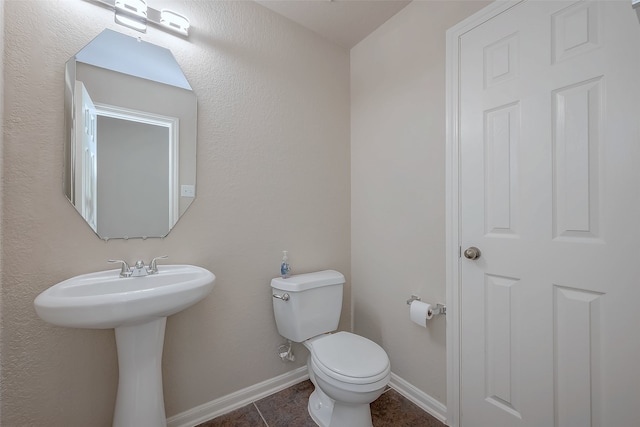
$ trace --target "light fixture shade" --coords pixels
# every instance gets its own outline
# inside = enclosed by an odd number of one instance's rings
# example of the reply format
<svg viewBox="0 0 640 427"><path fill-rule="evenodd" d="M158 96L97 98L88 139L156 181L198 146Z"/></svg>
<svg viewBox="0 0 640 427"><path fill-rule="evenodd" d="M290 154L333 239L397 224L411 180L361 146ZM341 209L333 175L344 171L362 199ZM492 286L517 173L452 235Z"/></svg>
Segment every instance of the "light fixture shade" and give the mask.
<svg viewBox="0 0 640 427"><path fill-rule="evenodd" d="M115 0L115 22L141 32L146 32L147 26L147 5L145 0Z"/></svg>
<svg viewBox="0 0 640 427"><path fill-rule="evenodd" d="M115 10L117 15L119 11L120 12L140 18L147 19L147 5L145 0L115 0Z"/></svg>
<svg viewBox="0 0 640 427"><path fill-rule="evenodd" d="M160 13L160 24L165 27L181 34L188 36L188 32L190 27L190 23L189 19L185 16L172 11L168 9L162 9Z"/></svg>

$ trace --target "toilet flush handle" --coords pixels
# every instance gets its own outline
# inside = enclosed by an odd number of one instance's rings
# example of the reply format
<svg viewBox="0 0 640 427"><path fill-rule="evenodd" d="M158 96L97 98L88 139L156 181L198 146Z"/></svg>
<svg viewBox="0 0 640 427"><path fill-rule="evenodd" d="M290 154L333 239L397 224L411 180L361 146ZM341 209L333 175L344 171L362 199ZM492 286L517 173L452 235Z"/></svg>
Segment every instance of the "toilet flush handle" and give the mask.
<svg viewBox="0 0 640 427"><path fill-rule="evenodd" d="M280 295L274 294L272 295L274 299L275 298L280 299L284 301L288 301L290 299L290 295L287 293L282 294L284 295Z"/></svg>

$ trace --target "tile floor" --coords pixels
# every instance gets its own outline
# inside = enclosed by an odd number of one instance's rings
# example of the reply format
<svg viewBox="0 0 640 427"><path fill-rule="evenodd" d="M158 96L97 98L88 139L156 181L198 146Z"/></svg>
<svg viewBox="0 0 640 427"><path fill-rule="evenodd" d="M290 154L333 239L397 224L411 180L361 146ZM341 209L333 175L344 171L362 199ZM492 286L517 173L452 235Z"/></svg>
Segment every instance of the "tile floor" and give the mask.
<svg viewBox="0 0 640 427"><path fill-rule="evenodd" d="M311 382L307 380L227 414L201 424L196 427L317 427L307 412L308 397L314 389ZM388 389L383 395L371 404L373 427L444 427L446 426L392 389Z"/></svg>

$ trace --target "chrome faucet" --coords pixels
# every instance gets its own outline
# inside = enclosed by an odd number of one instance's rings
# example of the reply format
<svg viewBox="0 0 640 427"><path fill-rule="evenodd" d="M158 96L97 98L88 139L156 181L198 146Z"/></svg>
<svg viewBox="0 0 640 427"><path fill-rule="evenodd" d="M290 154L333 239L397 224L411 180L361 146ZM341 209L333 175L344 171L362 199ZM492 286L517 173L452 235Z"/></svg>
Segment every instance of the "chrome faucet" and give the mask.
<svg viewBox="0 0 640 427"><path fill-rule="evenodd" d="M131 276L134 277L139 277L148 275L148 272L143 261L142 260L138 260L135 264L131 271Z"/></svg>
<svg viewBox="0 0 640 427"><path fill-rule="evenodd" d="M157 260L160 259L164 259L168 258L168 255L164 255L157 257L153 258L147 270L148 274L157 274L158 272Z"/></svg>
<svg viewBox="0 0 640 427"><path fill-rule="evenodd" d="M133 277L140 277L155 274L159 273L158 272L157 260L169 258L166 255L153 258L149 266L145 267L144 261L139 260L135 263L134 267L130 267L126 261L122 260L115 260L109 259L108 262L111 263L121 263L121 270L119 276L124 278Z"/></svg>
<svg viewBox="0 0 640 427"><path fill-rule="evenodd" d="M108 262L111 263L121 263L121 269L120 274L119 276L124 278L129 277L131 277L132 273L132 272L127 262L123 260L117 260L109 259Z"/></svg>

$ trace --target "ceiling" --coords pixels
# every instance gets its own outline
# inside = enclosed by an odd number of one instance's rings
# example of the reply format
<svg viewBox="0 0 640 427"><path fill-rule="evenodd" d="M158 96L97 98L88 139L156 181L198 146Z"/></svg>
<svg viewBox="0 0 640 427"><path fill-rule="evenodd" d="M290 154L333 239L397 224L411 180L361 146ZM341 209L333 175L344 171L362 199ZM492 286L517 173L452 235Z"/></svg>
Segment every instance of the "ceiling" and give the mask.
<svg viewBox="0 0 640 427"><path fill-rule="evenodd" d="M403 8L411 2L404 0L256 0L256 2L318 34L323 37L339 45L349 49L355 45Z"/></svg>

